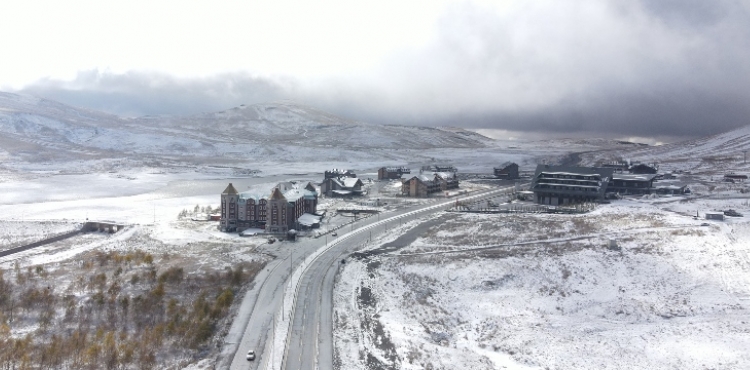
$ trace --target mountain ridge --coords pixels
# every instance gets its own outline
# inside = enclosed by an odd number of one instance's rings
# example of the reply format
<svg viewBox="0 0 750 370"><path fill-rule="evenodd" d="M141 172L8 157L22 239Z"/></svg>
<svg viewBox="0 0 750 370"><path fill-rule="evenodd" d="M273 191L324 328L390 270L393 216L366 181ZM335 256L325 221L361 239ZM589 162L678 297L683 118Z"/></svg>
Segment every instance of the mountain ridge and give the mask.
<svg viewBox="0 0 750 370"><path fill-rule="evenodd" d="M725 132L709 136L656 146L640 147L622 150L598 151L584 154L582 163L589 165L600 164L607 161L624 160L639 161L649 163L662 163L670 170L693 171L702 172L710 170L746 170L750 168L744 161L743 151L750 151L750 124Z"/></svg>
<svg viewBox="0 0 750 370"><path fill-rule="evenodd" d="M209 112L185 116L149 116L128 118L84 108L73 107L52 100L31 96L0 92L0 149L5 150L5 158L29 162L78 159L117 158L135 156L148 156L158 158L203 158L207 160L236 158L287 161L318 156L324 161L350 155L363 156L365 151L382 151L408 149L460 148L480 148L489 145L493 140L468 130L391 125L380 125L351 120L311 107L288 101L239 106L217 112Z"/></svg>

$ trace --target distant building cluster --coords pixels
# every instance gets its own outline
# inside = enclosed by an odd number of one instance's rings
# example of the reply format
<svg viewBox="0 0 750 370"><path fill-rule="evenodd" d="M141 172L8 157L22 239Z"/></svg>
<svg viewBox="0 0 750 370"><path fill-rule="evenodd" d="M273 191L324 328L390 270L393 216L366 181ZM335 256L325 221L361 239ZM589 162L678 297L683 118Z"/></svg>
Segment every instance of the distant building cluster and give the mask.
<svg viewBox="0 0 750 370"><path fill-rule="evenodd" d="M654 183L661 179L675 179L671 174L659 175L657 164L638 163L634 164L614 162L600 167L585 167L538 165L531 181L530 191L522 192L527 199L532 198L539 204L552 205L562 205L589 202L601 202L618 194L683 194L690 191L685 185L670 184L659 186ZM312 183L302 184L284 182L273 187L269 193L248 191L240 193L230 183L221 195L221 207L220 228L224 231L241 231L251 228L260 228L272 233L284 233L301 225L315 227L320 217L315 215L318 201L318 191ZM422 166L418 175L411 175L411 169L404 167L382 167L378 169L378 180L401 180L401 196L424 197L458 188L459 182L456 168L450 164ZM324 172L324 178L320 185L320 195L328 197L349 197L362 196L365 192L363 183L352 170L334 169ZM494 178L504 180L515 180L520 178L519 164L506 162L493 169ZM724 176L725 181L745 181L748 176L731 173ZM367 199L363 202L373 206L379 206L379 200L369 203Z"/></svg>
<svg viewBox="0 0 750 370"><path fill-rule="evenodd" d="M318 200L317 190L311 182L304 185L287 182L282 182L271 189L270 193L249 191L240 193L234 187L231 182L221 194L221 208L220 229L227 232L240 231L250 228L264 229L268 232L275 233L284 233L297 227L298 220L305 214L315 214Z"/></svg>

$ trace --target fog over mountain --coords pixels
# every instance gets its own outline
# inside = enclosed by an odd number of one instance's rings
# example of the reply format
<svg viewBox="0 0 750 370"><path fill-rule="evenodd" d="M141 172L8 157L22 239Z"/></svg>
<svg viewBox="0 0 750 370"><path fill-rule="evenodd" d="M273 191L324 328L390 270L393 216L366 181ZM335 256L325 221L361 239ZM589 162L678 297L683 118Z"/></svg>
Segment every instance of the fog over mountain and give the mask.
<svg viewBox="0 0 750 370"><path fill-rule="evenodd" d="M455 3L447 8L435 25L434 37L422 47L402 48L356 73L327 74L314 77L253 71L253 66L199 77L178 77L167 71L134 69L125 73L96 68L80 71L75 79L43 78L18 90L75 105L130 116L162 114L186 115L227 109L239 105L290 99L352 119L374 123L495 129L535 134L623 137L651 137L664 136L688 138L721 132L748 124L750 89L750 15L748 1L637 1L624 3L610 0L601 2L573 1L508 2L504 7L473 3ZM336 59L345 61L351 44L341 44ZM299 58L313 57L300 51Z"/></svg>

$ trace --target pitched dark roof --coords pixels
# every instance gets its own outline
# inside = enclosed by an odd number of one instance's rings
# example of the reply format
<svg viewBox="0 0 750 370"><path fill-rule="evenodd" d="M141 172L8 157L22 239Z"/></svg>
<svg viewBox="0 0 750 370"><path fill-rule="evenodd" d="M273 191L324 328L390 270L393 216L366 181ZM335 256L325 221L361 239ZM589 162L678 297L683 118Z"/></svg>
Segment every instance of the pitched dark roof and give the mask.
<svg viewBox="0 0 750 370"><path fill-rule="evenodd" d="M504 169L512 165L518 166L519 165L513 162L507 161L501 164L497 167L494 167L499 170Z"/></svg>
<svg viewBox="0 0 750 370"><path fill-rule="evenodd" d="M275 200L286 199L278 187L274 187L276 188L273 188L272 193L270 198L271 200Z"/></svg>
<svg viewBox="0 0 750 370"><path fill-rule="evenodd" d="M228 187L223 191L223 194L238 194L238 191L233 187L232 183L229 183Z"/></svg>

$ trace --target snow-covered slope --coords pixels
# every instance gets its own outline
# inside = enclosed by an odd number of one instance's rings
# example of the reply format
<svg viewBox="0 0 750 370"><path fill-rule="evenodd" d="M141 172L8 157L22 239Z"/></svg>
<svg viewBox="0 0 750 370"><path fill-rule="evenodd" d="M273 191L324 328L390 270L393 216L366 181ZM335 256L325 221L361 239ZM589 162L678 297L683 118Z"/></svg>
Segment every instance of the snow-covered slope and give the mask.
<svg viewBox="0 0 750 370"><path fill-rule="evenodd" d="M291 102L281 102L238 107L224 111L181 117L152 116L130 119L70 106L39 98L0 92L0 147L9 155L28 161L147 155L157 157L174 157L213 158L225 156L261 156L278 160L294 159L314 149L321 158L341 155L341 150L383 149L476 148L484 147L492 140L478 134L460 129L448 129L386 125L375 125L349 120Z"/></svg>
<svg viewBox="0 0 750 370"><path fill-rule="evenodd" d="M624 150L614 150L589 153L583 156L585 164L599 163L611 160L625 160L640 161L650 163L660 163L664 170L687 170L699 172L708 171L719 171L748 170L750 167L744 163L743 151L750 151L750 126L746 126L731 131L707 137L659 146L640 147Z"/></svg>
<svg viewBox="0 0 750 370"><path fill-rule="evenodd" d="M453 147L482 147L490 140L476 133L458 129L449 129L385 125L376 125L345 119L313 108L286 101L237 107L222 112L208 113L185 117L142 119L143 122L155 121L164 129L188 133L206 139L242 140L250 142L283 142L289 144L330 147L339 146L358 149L411 147L416 148Z"/></svg>

